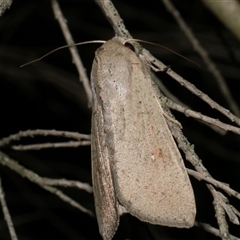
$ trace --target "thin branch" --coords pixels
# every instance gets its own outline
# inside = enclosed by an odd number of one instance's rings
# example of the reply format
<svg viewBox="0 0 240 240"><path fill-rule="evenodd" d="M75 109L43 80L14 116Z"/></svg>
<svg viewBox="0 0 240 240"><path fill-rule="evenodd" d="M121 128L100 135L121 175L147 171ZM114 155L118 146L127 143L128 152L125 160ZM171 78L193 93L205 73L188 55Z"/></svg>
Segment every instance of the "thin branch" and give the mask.
<svg viewBox="0 0 240 240"><path fill-rule="evenodd" d="M228 198L224 196L221 192L218 192L218 193L220 197L222 202L222 206L224 209L229 218L230 221L235 224L238 225L240 224L238 218L239 216L240 218L240 212L234 207L230 204L229 205L229 201Z"/></svg>
<svg viewBox="0 0 240 240"><path fill-rule="evenodd" d="M52 186L54 182L54 179L53 182L49 179L47 178L43 178L38 175L30 170L22 166L18 163L15 161L11 159L5 154L1 152L0 153L0 163L8 167L23 177L26 178L31 181L48 191L56 195L64 201L84 212L91 216L95 215L89 210L85 208L78 203L77 202L66 195L61 191L49 185L50 182ZM61 181L63 181L64 182L63 187L66 186L66 182L67 180L60 179L59 187L61 185ZM87 183L84 188L80 188L83 190L87 190L85 189L91 190L90 189ZM69 185L73 185L77 186L76 183L69 181ZM78 187L83 186L81 182L78 186Z"/></svg>
<svg viewBox="0 0 240 240"><path fill-rule="evenodd" d="M165 99L165 102L168 108L184 113L187 117L192 117L199 120L206 122L206 123L214 125L226 131L230 131L240 135L240 128L232 126L233 125L226 124L222 122L217 119L212 118L195 111L191 110L173 102L169 99L168 99L163 96L162 99Z"/></svg>
<svg viewBox="0 0 240 240"><path fill-rule="evenodd" d="M66 41L68 45L71 45L71 47L69 47L73 60L74 64L75 64L79 74L79 78L80 82L82 82L84 88L88 99L88 106L91 107L92 103L92 94L90 86L88 77L86 73L86 71L82 63L81 59L77 50L76 46L73 46L75 43L66 23L67 22L65 19L58 3L57 0L52 0L52 7L55 17L58 21L60 25L62 31Z"/></svg>
<svg viewBox="0 0 240 240"><path fill-rule="evenodd" d="M217 229L208 224L195 221L194 226L201 228L202 228L206 231L216 236L216 237L220 237L220 233L219 229ZM236 237L232 235L229 235L231 240L240 240L240 238Z"/></svg>
<svg viewBox="0 0 240 240"><path fill-rule="evenodd" d="M34 144L26 145L15 145L11 146L12 149L20 151L33 150L38 150L52 148L74 148L82 146L89 146L91 145L91 141L69 141L69 142L51 143Z"/></svg>
<svg viewBox="0 0 240 240"><path fill-rule="evenodd" d="M29 179L34 181L41 185L52 185L64 187L76 187L80 189L80 190L84 190L90 193L92 193L92 187L87 183L82 183L78 181L74 181L63 179L53 179L41 177L37 174L26 168L22 166L17 162L8 158L8 156L0 152L0 161L2 164L7 166L13 170L18 173L23 177L27 177Z"/></svg>
<svg viewBox="0 0 240 240"><path fill-rule="evenodd" d="M215 190L213 186L209 184L207 184L207 186L212 194L214 199L213 203L216 215L215 213L215 215L217 219L218 224L220 233L220 237L224 240L229 240L230 238L228 228L229 228L226 219L226 214L223 205L223 201L222 197L219 193L219 192Z"/></svg>
<svg viewBox="0 0 240 240"><path fill-rule="evenodd" d="M202 173L197 172L193 170L187 168L187 170L188 174L194 177L199 180L203 180L213 185L218 188L219 188L223 190L231 196L233 196L240 200L240 194L236 191L230 188L227 184L216 180L210 176L207 176Z"/></svg>
<svg viewBox="0 0 240 240"><path fill-rule="evenodd" d="M221 113L228 118L233 122L240 126L240 119L233 114L227 109L223 107L214 101L207 95L198 89L192 84L184 79L179 75L173 71L169 69L167 71L168 75L169 75L183 86L186 88L201 99L214 109L218 110ZM158 62L153 63L158 66L158 63ZM161 67L161 63L159 66L160 67Z"/></svg>
<svg viewBox="0 0 240 240"><path fill-rule="evenodd" d="M52 179L43 177L39 177L39 183L41 180L42 184L52 186L69 187L73 187L78 188L78 189L87 191L88 193L92 193L93 191L91 186L87 183L83 183L78 181L62 179Z"/></svg>
<svg viewBox="0 0 240 240"><path fill-rule="evenodd" d="M236 114L234 115L240 116L240 112L239 108L230 91L223 76L215 64L210 58L208 55L207 51L202 47L196 37L195 37L193 32L183 19L180 14L170 0L164 0L162 1L167 9L172 15L174 17L180 28L184 33L185 35L189 40L193 47L198 53L201 57L205 63L208 70L213 76L217 82L219 88L229 105L231 110ZM226 6L232 5L232 1L231 4L223 4ZM219 5L219 1L217 4L214 5ZM238 29L240 30L239 27L238 25ZM238 15L239 15L240 11L239 11ZM209 1L212 2L214 1Z"/></svg>
<svg viewBox="0 0 240 240"><path fill-rule="evenodd" d="M12 221L11 216L8 209L7 204L5 200L3 187L2 186L2 182L0 177L0 200L3 212L4 218L6 221L9 231L10 235L12 240L18 240L18 238L15 231L14 226Z"/></svg>
<svg viewBox="0 0 240 240"><path fill-rule="evenodd" d="M2 147L9 144L13 141L19 141L21 138L26 137L30 137L32 138L36 136L51 136L58 137L71 138L79 141L83 139L88 140L92 139L91 138L91 136L86 134L82 134L75 132L64 131L52 130L37 129L35 130L31 130L21 131L15 134L9 136L0 140L0 147Z"/></svg>
<svg viewBox="0 0 240 240"><path fill-rule="evenodd" d="M173 109L175 109L171 107L171 103L175 105L176 104L180 105L182 107L186 108L187 110L191 110L191 108L180 100L167 89L159 78L154 74L151 75L153 80L160 89L162 93L166 96L166 104L169 108ZM198 122L205 125L214 131L221 135L223 135L227 132L226 131L217 127L213 125L208 124L203 121L197 119ZM168 101L169 99L169 103ZM182 112L181 110L180 112ZM185 111L184 112L185 114Z"/></svg>
<svg viewBox="0 0 240 240"><path fill-rule="evenodd" d="M132 38L131 34L129 32L126 28L124 24L123 20L120 16L117 10L113 4L111 0L96 0L96 2L102 10L104 14L107 18L114 30L115 34L118 34L116 35L121 36L127 38Z"/></svg>
<svg viewBox="0 0 240 240"><path fill-rule="evenodd" d="M94 214L92 212L81 205L58 189L53 187L39 184L36 182L39 186L52 193L53 194L54 194L60 198L62 200L66 202L72 206L87 214L92 217L94 217Z"/></svg>
<svg viewBox="0 0 240 240"><path fill-rule="evenodd" d="M159 88L166 98L171 99L174 103L178 103L180 105L187 107L185 103L184 103L177 97L172 93L165 86L162 82L161 79L160 79L155 75L157 74L152 73L151 75L152 79L154 82Z"/></svg>

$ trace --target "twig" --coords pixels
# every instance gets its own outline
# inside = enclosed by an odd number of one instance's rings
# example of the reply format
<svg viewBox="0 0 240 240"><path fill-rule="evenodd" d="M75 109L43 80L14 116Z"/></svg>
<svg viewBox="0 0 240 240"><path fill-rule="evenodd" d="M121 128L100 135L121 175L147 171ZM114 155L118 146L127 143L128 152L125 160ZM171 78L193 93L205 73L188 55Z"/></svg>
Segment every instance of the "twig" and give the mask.
<svg viewBox="0 0 240 240"><path fill-rule="evenodd" d="M192 117L196 119L198 119L205 122L216 126L226 131L230 131L240 135L240 128L238 128L228 124L226 124L222 122L217 119L212 118L195 111L191 110L173 102L169 99L168 99L163 96L162 99L165 99L165 102L168 108L184 113L187 117Z"/></svg>
<svg viewBox="0 0 240 240"><path fill-rule="evenodd" d="M84 67L82 63L81 59L77 50L76 46L72 46L75 43L69 30L62 12L58 3L57 0L52 0L52 6L55 17L58 21L62 30L63 34L68 45L72 45L69 48L70 51L73 59L74 64L75 64L79 74L79 78L80 82L82 82L84 88L88 99L88 106L91 107L92 103L92 94L88 78Z"/></svg>
<svg viewBox="0 0 240 240"><path fill-rule="evenodd" d="M167 72L169 75L183 86L186 88L205 102L214 109L218 110L221 113L228 118L233 122L240 126L240 119L230 112L228 109L224 108L220 105L214 101L207 95L205 94L194 86L194 85L184 79L179 75L173 71L169 69L168 68ZM158 60L157 62L156 60L155 65L158 66ZM161 63L159 66L160 67L161 67Z"/></svg>
<svg viewBox="0 0 240 240"><path fill-rule="evenodd" d="M33 180L39 184L44 185L52 185L64 187L76 187L80 189L80 190L84 190L90 193L92 193L92 187L87 183L82 183L78 181L74 181L63 179L53 179L41 177L35 173L22 166L18 163L16 161L12 160L6 155L0 152L0 161L2 164L7 166L16 172L18 172L22 177L26 177L31 180Z"/></svg>
<svg viewBox="0 0 240 240"><path fill-rule="evenodd" d="M89 193L93 193L92 188L88 183L84 183L77 181L62 179L52 179L43 177L39 177L39 183L41 180L42 184L52 186L69 187L73 187L78 188L78 189L87 191Z"/></svg>
<svg viewBox="0 0 240 240"><path fill-rule="evenodd" d="M168 90L162 82L161 79L160 79L155 75L157 74L152 73L151 75L152 79L159 88L164 95L165 96L169 99L171 99L174 103L178 103L179 105L186 106L186 104L184 104L181 100Z"/></svg>
<svg viewBox="0 0 240 240"><path fill-rule="evenodd" d="M126 28L117 10L113 4L111 0L96 0L96 2L102 10L105 16L107 16L108 19L110 23L114 30L115 34L116 34L119 36L125 37L128 38L132 38L131 34L129 32Z"/></svg>
<svg viewBox="0 0 240 240"><path fill-rule="evenodd" d="M85 208L78 203L77 202L66 195L61 191L49 185L53 185L54 181L53 179L53 181L50 179L41 177L35 173L22 166L18 163L15 161L11 159L5 154L1 152L0 153L0 164L5 165L23 177L25 177L31 181L35 183L46 190L56 195L64 201L84 212L91 216L95 215L89 210ZM78 186L77 184L70 181L69 182L68 180L70 186L71 184L75 186L75 187L79 186L77 187L83 186L81 182ZM66 182L67 180L63 179L65 180L60 179L58 186L60 186L62 181L64 182L63 187L66 186ZM85 184L85 188L81 188L82 190L86 190L89 192L90 188L88 184Z"/></svg>
<svg viewBox="0 0 240 240"><path fill-rule="evenodd" d="M226 184L222 182L218 181L213 178L209 176L207 176L202 173L197 172L193 170L187 168L187 170L188 174L194 177L199 180L203 180L209 183L210 183L216 187L221 189L223 190L231 196L233 196L240 200L240 194L236 191L232 189Z"/></svg>
<svg viewBox="0 0 240 240"><path fill-rule="evenodd" d="M91 145L91 141L69 141L69 142L51 143L34 144L26 145L15 145L11 146L12 149L20 151L33 150L38 150L52 148L75 148L81 146L89 146Z"/></svg>
<svg viewBox="0 0 240 240"><path fill-rule="evenodd" d="M226 214L223 206L222 205L222 197L219 193L219 192L215 190L213 186L209 184L207 184L207 186L212 194L214 198L213 205L214 205L215 213L216 213L215 215L217 219L220 233L220 237L224 240L229 240L230 238L228 229L228 225L226 219Z"/></svg>
<svg viewBox="0 0 240 240"><path fill-rule="evenodd" d="M174 95L167 89L159 78L157 78L155 74L153 74L151 75L153 80L160 89L162 93L166 96L166 104L169 108L174 109L171 105L171 102L173 105L177 104L184 108L188 110L191 110L191 108ZM213 125L208 124L203 121L197 119L198 122L205 125L214 131L221 135L223 135L227 132L226 131L217 127ZM169 99L169 103L168 101ZM180 112L182 112L181 110Z"/></svg>
<svg viewBox="0 0 240 240"><path fill-rule="evenodd" d="M39 186L52 193L53 194L54 194L60 198L62 200L66 202L72 206L87 214L92 217L94 217L94 214L89 210L84 207L71 198L69 197L61 191L58 189L50 186L42 185L41 185L36 182Z"/></svg>
<svg viewBox="0 0 240 240"><path fill-rule="evenodd" d="M1 178L0 179L0 200L3 212L4 218L6 221L10 234L12 240L17 240L18 238L15 231L14 226L12 221L11 216L8 209L7 204L5 200L4 193L2 185Z"/></svg>
<svg viewBox="0 0 240 240"><path fill-rule="evenodd" d="M218 237L220 237L220 231L217 229L208 224L195 221L194 226L202 228L206 231ZM229 235L231 240L240 240L240 238L236 237L232 235Z"/></svg>
<svg viewBox="0 0 240 240"><path fill-rule="evenodd" d="M83 139L88 140L92 139L91 138L91 136L86 134L82 134L75 132L64 131L52 130L37 129L35 130L31 130L21 131L15 134L9 136L0 140L0 147L2 147L9 144L9 143L13 141L17 141L24 137L32 137L32 138L36 136L52 136L59 137L70 138L75 139L79 141Z"/></svg>
<svg viewBox="0 0 240 240"><path fill-rule="evenodd" d="M208 70L213 76L217 82L219 88L228 103L230 108L235 114L235 115L240 116L240 112L239 108L230 91L223 76L213 61L209 58L208 54L204 48L202 47L192 31L188 26L181 16L181 15L174 6L171 2L170 0L164 0L162 1L167 9L172 15L174 17L180 28L184 33L185 35L189 40L193 47L199 54L205 63ZM218 3L214 5L219 5L219 3ZM226 6L230 4L224 4ZM229 5L232 5L232 1L231 4Z"/></svg>

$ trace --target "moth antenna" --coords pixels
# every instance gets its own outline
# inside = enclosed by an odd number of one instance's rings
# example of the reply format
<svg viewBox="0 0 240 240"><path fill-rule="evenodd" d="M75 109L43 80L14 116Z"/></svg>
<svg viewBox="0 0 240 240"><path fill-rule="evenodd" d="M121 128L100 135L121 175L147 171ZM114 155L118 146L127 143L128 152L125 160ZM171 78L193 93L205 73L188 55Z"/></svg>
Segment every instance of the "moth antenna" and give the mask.
<svg viewBox="0 0 240 240"><path fill-rule="evenodd" d="M126 43L130 41L134 41L146 43L157 46L161 47L177 55L190 62L198 66L198 67L202 67L199 64L192 60L186 57L185 57L182 55L167 47L163 46L163 45L151 42L139 39L128 39L124 42Z"/></svg>
<svg viewBox="0 0 240 240"><path fill-rule="evenodd" d="M61 49L62 49L74 46L82 45L92 43L104 43L107 41L101 40L93 40L91 41L86 41L70 45L65 45L57 48L53 50L42 56L41 57L26 63L20 66L20 67L24 67L28 65L41 60L47 56Z"/></svg>

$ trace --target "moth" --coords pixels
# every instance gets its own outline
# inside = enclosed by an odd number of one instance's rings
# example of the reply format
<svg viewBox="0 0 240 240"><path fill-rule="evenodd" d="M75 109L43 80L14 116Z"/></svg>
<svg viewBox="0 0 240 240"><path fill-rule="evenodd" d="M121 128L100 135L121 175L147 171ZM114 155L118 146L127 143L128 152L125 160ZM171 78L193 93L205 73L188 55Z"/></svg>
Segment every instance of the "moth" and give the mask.
<svg viewBox="0 0 240 240"><path fill-rule="evenodd" d="M91 86L93 94L92 125L92 172L95 207L100 233L104 240L111 240L118 227L120 216L123 209L140 220L154 224L172 227L187 228L192 227L195 221L196 209L193 190L181 156L167 124L164 112L152 82L148 63L142 55L138 55L124 44L124 38L116 36L105 43L96 51L91 73Z"/></svg>

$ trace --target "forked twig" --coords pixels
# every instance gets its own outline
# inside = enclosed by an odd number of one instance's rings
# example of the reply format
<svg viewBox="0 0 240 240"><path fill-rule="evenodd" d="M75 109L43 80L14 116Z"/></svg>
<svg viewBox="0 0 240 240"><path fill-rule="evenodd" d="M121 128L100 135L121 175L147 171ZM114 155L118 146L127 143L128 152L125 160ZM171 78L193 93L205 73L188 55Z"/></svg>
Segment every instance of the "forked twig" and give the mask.
<svg viewBox="0 0 240 240"><path fill-rule="evenodd" d="M210 233L216 236L216 237L220 237L220 231L217 229L208 224L195 221L194 226L201 228L203 228L205 231ZM236 237L232 235L229 235L230 239L233 240L240 240L240 238Z"/></svg>
<svg viewBox="0 0 240 240"><path fill-rule="evenodd" d="M77 187L83 190L90 192L92 191L91 187L87 184L84 184L80 182L78 184L77 181L71 181L63 179L58 179L61 180L57 183L56 184L57 180L50 179L41 177L32 171L22 166L18 163L15 161L11 159L5 154L1 152L0 153L0 163L8 167L23 177L26 178L31 181L48 191L58 196L59 198L68 203L72 206L79 209L81 211L86 213L91 216L95 215L89 210L82 206L81 205L58 189L54 187L51 186L54 185L65 187Z"/></svg>
<svg viewBox="0 0 240 240"><path fill-rule="evenodd" d="M227 184L216 180L208 174L205 175L204 173L197 172L193 170L187 168L187 170L188 174L194 177L199 180L203 180L213 185L218 188L222 189L223 190L231 196L233 196L240 200L240 193L230 188Z"/></svg>

